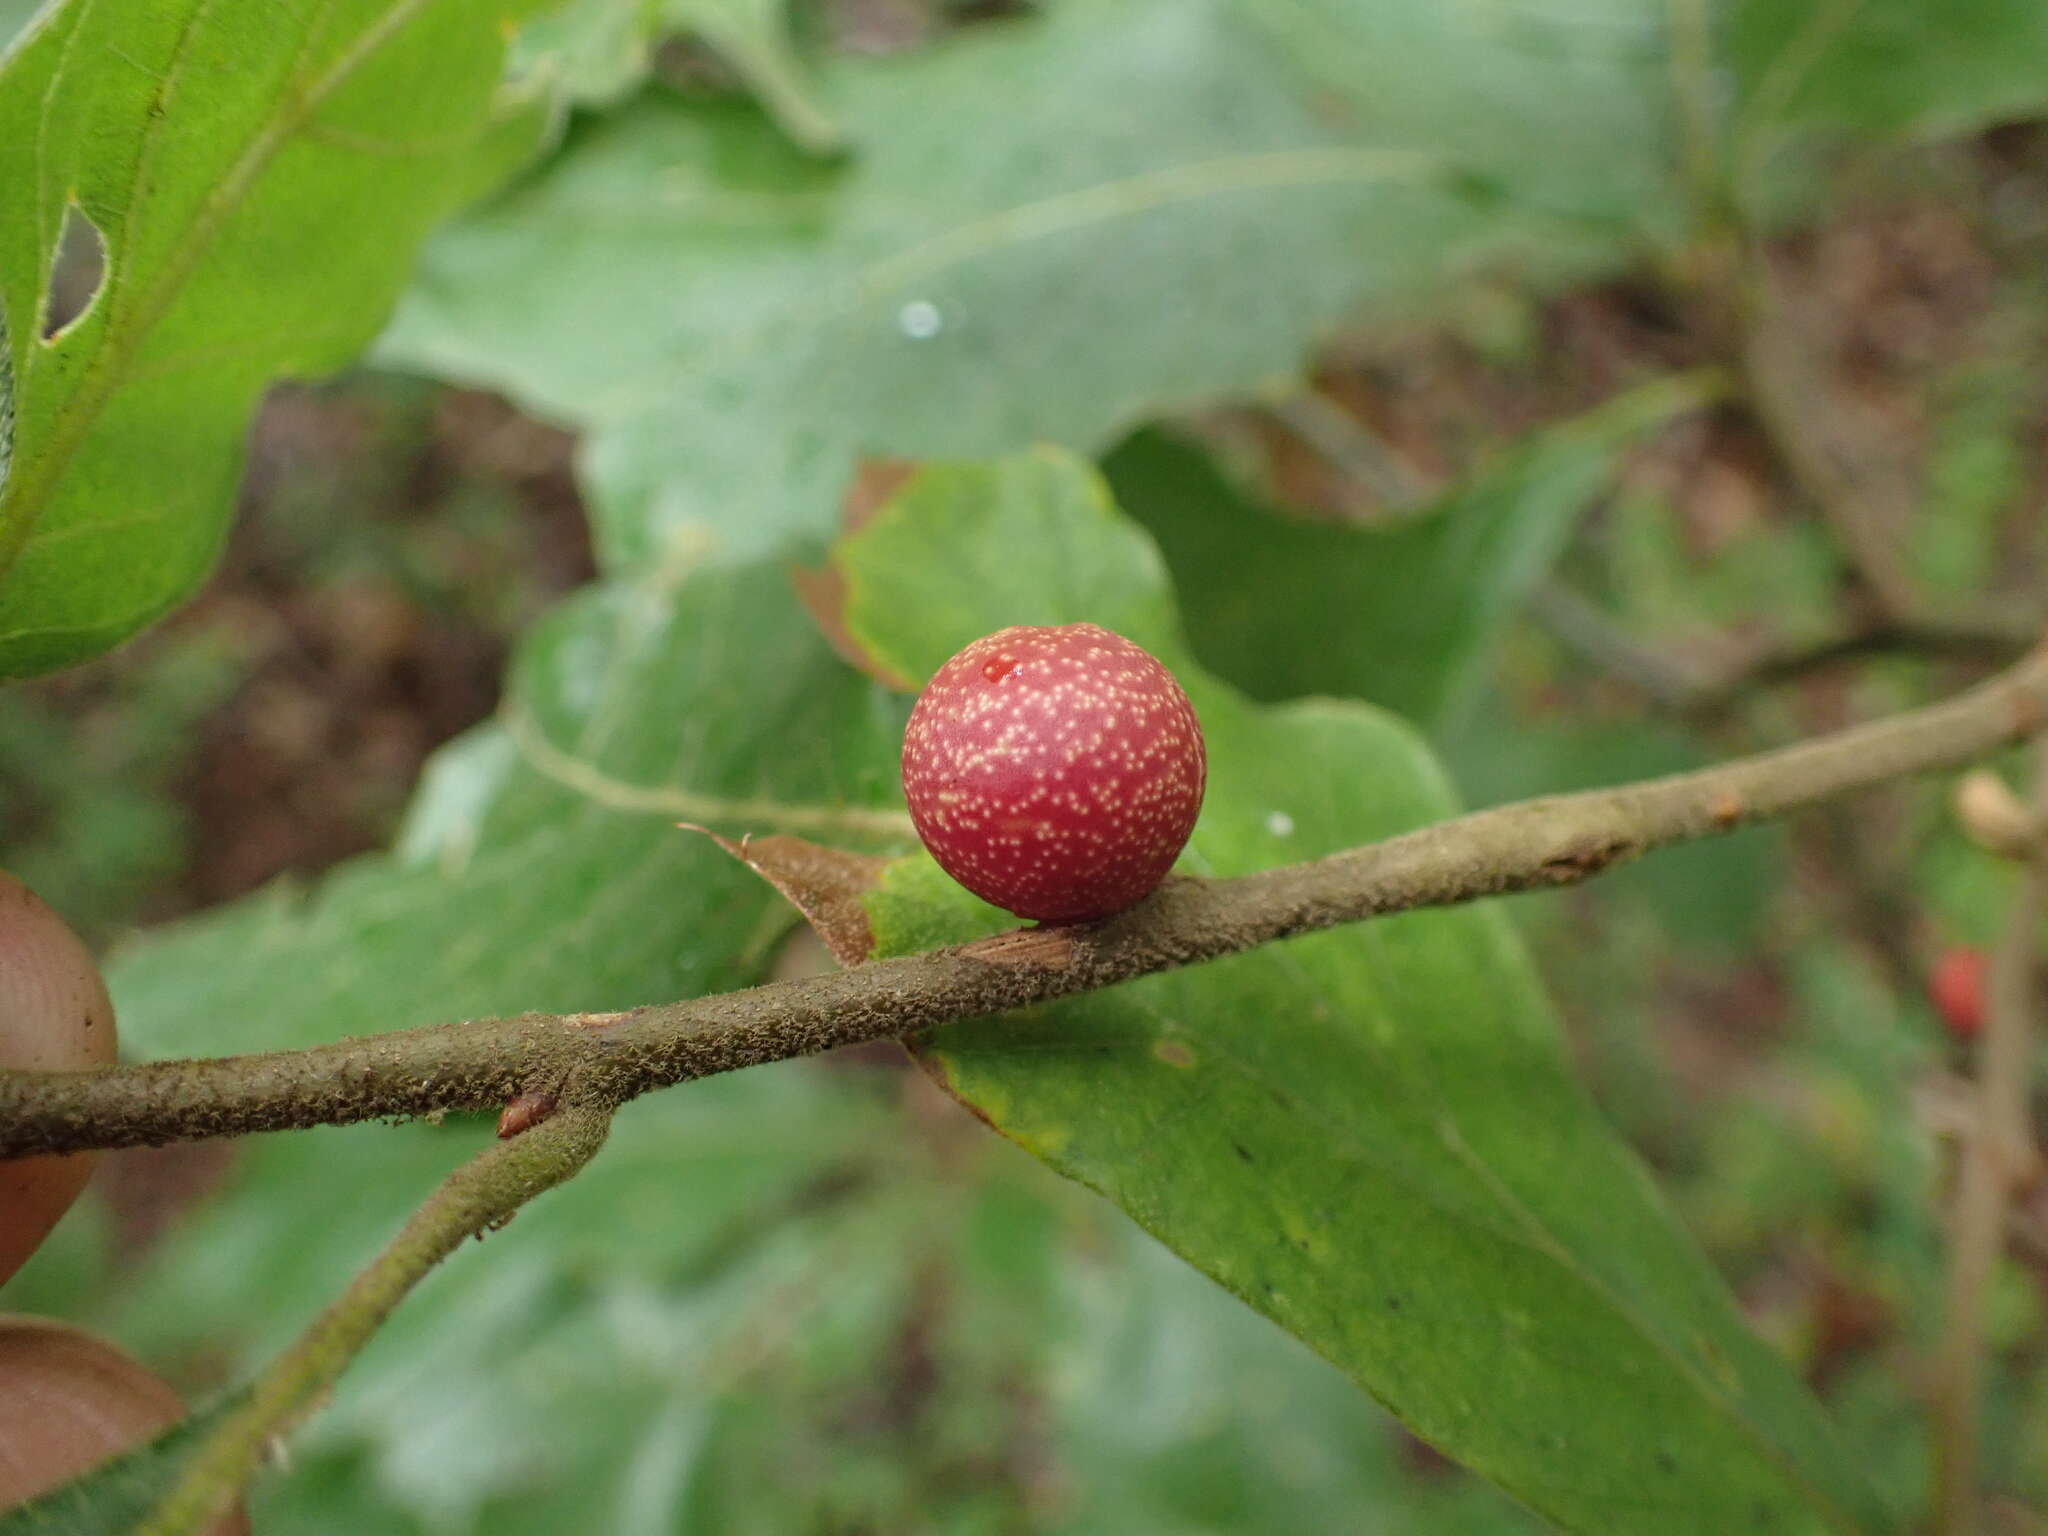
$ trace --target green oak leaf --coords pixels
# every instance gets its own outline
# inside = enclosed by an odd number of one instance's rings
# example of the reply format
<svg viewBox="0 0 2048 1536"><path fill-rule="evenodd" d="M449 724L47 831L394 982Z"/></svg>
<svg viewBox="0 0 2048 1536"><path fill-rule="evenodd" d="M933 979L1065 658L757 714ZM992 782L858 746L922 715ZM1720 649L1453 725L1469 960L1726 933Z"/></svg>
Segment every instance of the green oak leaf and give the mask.
<svg viewBox="0 0 2048 1536"><path fill-rule="evenodd" d="M972 1513L959 1474L999 1443L1061 1467L1059 1507L1037 1509L1022 1475L987 1494L1058 1533L1168 1528L1229 1467L1231 1529L1292 1536L1388 1517L1431 1530L1460 1510L1492 1531L1516 1524L1481 1487L1408 1478L1384 1420L1330 1368L1179 1265L1168 1268L1098 1205L967 1123L927 1146L932 1108L899 1115L902 1076L792 1063L695 1085L630 1106L592 1167L426 1281L343 1379L332 1405L295 1439L291 1469L258 1488L257 1520L285 1528L542 1534L581 1517L612 1529L767 1534L837 1521L904 1529L919 1509ZM619 1006L757 981L792 917L765 883L675 819L880 848L906 845L893 768L905 705L836 660L802 615L779 566L719 567L685 544L644 581L607 583L568 603L525 637L502 717L440 753L396 850L344 866L309 892L283 888L147 936L110 967L128 1046L143 1057L285 1046L467 1014ZM485 1133L460 1122L316 1131L243 1143L231 1181L118 1289L32 1288L157 1360L212 1359L246 1380ZM913 1327L926 1328L945 1389L899 1436L853 1436ZM1124 1313L1134 1284L1151 1300L1143 1320ZM1045 457L1048 486L1074 477Z"/></svg>
<svg viewBox="0 0 2048 1536"><path fill-rule="evenodd" d="M385 362L500 388L540 414L586 429L583 467L605 565L631 569L686 526L712 531L730 560L828 535L840 492L860 455L973 456L1051 441L1090 451L1168 409L1288 387L1312 349L1359 313L1415 313L1479 266L1509 262L1532 279L1621 266L1656 213L1664 65L1632 2L1581 0L1613 25L1556 26L1530 11L1504 30L1490 12L1417 0L1371 8L1399 19L1373 78L1399 77L1422 42L1444 72L1385 92L1338 93L1306 23L1329 8L1254 0L1071 0L1044 13L973 29L912 57L831 61L819 78L857 152L835 165L801 154L756 110L649 94L580 132L541 173L439 235L379 351ZM1507 81L1546 109L1507 131L1451 133ZM1524 199L1520 171L1548 150L1553 172Z"/></svg>
<svg viewBox="0 0 2048 1536"><path fill-rule="evenodd" d="M329 6L279 6L267 0L107 0L56 6L0 60L0 185L11 189L0 231L0 395L12 394L13 454L0 456L0 676L37 673L94 655L132 634L188 594L212 564L233 507L247 423L262 389L276 377L324 374L352 359L381 325L427 229L532 153L548 121L540 105L499 94L505 32L539 0L352 0ZM81 313L61 318L50 307L60 241L90 249L96 231L104 271Z"/></svg>
<svg viewBox="0 0 2048 1536"><path fill-rule="evenodd" d="M1630 231L1668 233L1678 207L1669 173L1676 132L1669 99L1671 28L1667 9L1623 0L1567 0L1561 4L1480 12L1429 3L1357 4L1350 0L1246 0L1238 9L1246 27L1332 101L1355 129L1378 141L1432 147L1461 168L1472 189L1526 215L1538 212L1607 240L1626 240Z"/></svg>
<svg viewBox="0 0 2048 1536"><path fill-rule="evenodd" d="M734 835L785 830L840 842L900 847L912 838L894 773L904 706L841 664L802 615L779 568L672 569L664 581L594 588L557 608L524 639L501 715L437 755L395 850L342 865L309 894L283 886L152 935L111 970L126 1044L149 1056L274 1048L442 1019L523 1011L618 1008L745 985L791 921L774 892L705 837L674 826L688 820ZM262 1004L265 995L318 1001L286 1010Z"/></svg>
<svg viewBox="0 0 2048 1536"><path fill-rule="evenodd" d="M1788 1366L1749 1333L1732 1298L1566 1068L1550 1006L1511 925L1496 907L1407 914L1132 983L1082 999L936 1030L921 1047L927 1066L992 1125L1061 1172L1107 1196L1191 1263L1343 1368L1427 1439L1568 1529L1869 1531L1888 1525L1863 1477ZM1357 845L1440 818L1456 809L1442 774L1412 731L1368 705L1322 701L1259 708L1197 670L1173 635L1162 560L1148 540L1116 513L1086 465L1044 454L924 477L840 546L848 627L859 641L919 677L968 640L1008 623L1128 619L1181 675L1206 729L1210 794L1184 864L1201 874L1237 874ZM897 888L869 906L883 954L930 941L944 896L906 925ZM963 909L955 938L979 931L978 909ZM1025 558L1025 549L1059 549L1065 563ZM927 573L921 596L904 573Z"/></svg>
<svg viewBox="0 0 2048 1536"><path fill-rule="evenodd" d="M1727 52L1739 94L1734 116L1739 139L1778 138L1802 130L1820 129L1866 136L1921 138L1961 133L2048 110L2048 10L2031 0L1736 0L1727 7Z"/></svg>
<svg viewBox="0 0 2048 1536"><path fill-rule="evenodd" d="M596 587L558 608L524 638L502 716L439 754L397 849L340 868L309 893L283 887L151 935L109 966L128 1048L143 1056L271 1048L465 1015L612 1007L733 988L759 980L792 919L773 890L681 820L901 848L909 839L893 770L904 705L843 665L810 627L780 568L703 567L682 550L651 580ZM839 1234L849 1220L836 1180L897 1187L861 1169L895 1151L873 1088L839 1073L801 1068L724 1080L627 1110L593 1168L427 1284L361 1361L308 1445L323 1475L272 1496L316 1527L322 1499L360 1501L448 1531L473 1518L496 1530L561 1531L592 1489L630 1504L652 1461L679 1455L689 1410L716 1424L724 1398L690 1362L744 1375L725 1338L775 1323L763 1304L812 1274L820 1224ZM203 1353L254 1371L482 1138L466 1124L322 1131L249 1143L229 1189L180 1231L108 1321L152 1358ZM898 1324L868 1307L865 1338L882 1354ZM665 1353L620 1319L644 1316L678 1341ZM769 1260L726 1263L720 1253L747 1255L764 1217ZM563 1469L558 1494L534 1495L535 1467Z"/></svg>
<svg viewBox="0 0 2048 1536"><path fill-rule="evenodd" d="M931 1101L900 1113L906 1078L893 1072L795 1064L699 1084L631 1106L591 1168L431 1277L372 1342L253 1502L258 1529L551 1536L569 1528L737 1536L819 1529L972 1529L975 1509L1055 1534L1170 1530L1210 1506L1204 1530L1301 1536L1388 1519L1435 1533L1459 1512L1489 1533L1526 1529L1499 1497L1469 1481L1406 1477L1391 1425L1347 1380L1076 1190L957 1113L935 1126ZM118 1318L152 1354L206 1353L257 1362L301 1320L326 1271L346 1271L479 1133L414 1127L317 1132L254 1144L231 1192L174 1237ZM334 1219L307 1227L307 1204L332 1198Z"/></svg>
<svg viewBox="0 0 2048 1536"><path fill-rule="evenodd" d="M1153 428L1136 434L1105 458L1103 468L1121 505L1153 535L1167 561L1198 661L1254 697L1268 701L1319 693L1367 699L1434 727L1468 701L1492 639L1555 559L1582 515L1607 486L1616 459L1634 441L1698 399L1687 380L1662 380L1569 422L1534 432L1430 504L1385 525L1352 526L1292 518L1246 498L1195 444Z"/></svg>
<svg viewBox="0 0 2048 1536"><path fill-rule="evenodd" d="M1512 1531L1514 1516L1474 1486L1409 1480L1378 1412L1333 1371L1181 1266L1162 1267L1147 1241L970 1121L947 1122L900 1072L797 1063L704 1081L630 1105L591 1167L428 1279L351 1367L331 1404L293 1441L289 1468L256 1490L259 1529L550 1536L569 1528L743 1536L862 1521L873 1530L965 1522L976 1486L1015 1520L1049 1455L1060 1468L1061 1499L1039 1528L1061 1533L1164 1529L1204 1486L1188 1468L1231 1469L1228 1530L1301 1536L1403 1510L1418 1530L1460 1510ZM152 1360L202 1357L254 1370L484 1135L477 1124L317 1130L244 1143L229 1189L198 1210L92 1318ZM316 937L300 942L301 967L260 978L272 1009L315 1013L333 1030L358 1016ZM938 1383L899 1431L868 1427L916 1336ZM123 987L130 1033L179 1001L166 954L149 988ZM193 950L184 983L224 961Z"/></svg>

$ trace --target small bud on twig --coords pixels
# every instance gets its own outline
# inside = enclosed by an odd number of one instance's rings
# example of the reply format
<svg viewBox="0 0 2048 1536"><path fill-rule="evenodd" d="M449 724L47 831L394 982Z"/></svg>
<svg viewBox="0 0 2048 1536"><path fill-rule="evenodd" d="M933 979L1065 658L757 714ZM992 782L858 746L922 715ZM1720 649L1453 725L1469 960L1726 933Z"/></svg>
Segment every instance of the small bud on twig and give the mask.
<svg viewBox="0 0 2048 1536"><path fill-rule="evenodd" d="M2039 819L2032 814L2001 777L1987 769L1975 769L1957 781L1951 802L1959 822L1972 841L1985 850L2002 857L2019 860L2031 858L2040 846L2044 831Z"/></svg>
<svg viewBox="0 0 2048 1536"><path fill-rule="evenodd" d="M558 1106L556 1095L546 1092L528 1092L517 1096L504 1107L499 1120L496 1134L499 1139L507 1139L521 1134L550 1117Z"/></svg>

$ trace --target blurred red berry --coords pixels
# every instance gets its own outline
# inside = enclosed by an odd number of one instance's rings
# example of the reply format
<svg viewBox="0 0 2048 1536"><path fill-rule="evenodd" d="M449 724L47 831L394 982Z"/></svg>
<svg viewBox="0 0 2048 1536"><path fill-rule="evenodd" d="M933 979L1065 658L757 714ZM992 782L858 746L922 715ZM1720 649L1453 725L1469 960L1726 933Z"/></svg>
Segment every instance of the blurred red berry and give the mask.
<svg viewBox="0 0 2048 1536"><path fill-rule="evenodd" d="M1987 966L1987 957L1981 949L1952 946L1940 955L1929 981L1930 999L1950 1033L1958 1039L1968 1040L1979 1034L1984 1021Z"/></svg>

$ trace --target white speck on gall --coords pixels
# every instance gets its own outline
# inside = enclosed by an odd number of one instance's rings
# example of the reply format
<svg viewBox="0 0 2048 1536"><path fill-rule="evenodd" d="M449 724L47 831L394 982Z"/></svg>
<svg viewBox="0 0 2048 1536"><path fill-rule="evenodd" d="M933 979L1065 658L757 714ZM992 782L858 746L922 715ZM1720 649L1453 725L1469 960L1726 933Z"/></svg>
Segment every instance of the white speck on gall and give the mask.
<svg viewBox="0 0 2048 1536"><path fill-rule="evenodd" d="M1007 628L969 644L940 668L918 698L906 730L902 763L903 788L918 833L941 867L975 894L1021 917L1048 922L1084 922L1124 910L1157 888L1191 835L1206 788L1206 757L1200 725L1185 694L1166 668L1136 644L1093 624Z"/></svg>

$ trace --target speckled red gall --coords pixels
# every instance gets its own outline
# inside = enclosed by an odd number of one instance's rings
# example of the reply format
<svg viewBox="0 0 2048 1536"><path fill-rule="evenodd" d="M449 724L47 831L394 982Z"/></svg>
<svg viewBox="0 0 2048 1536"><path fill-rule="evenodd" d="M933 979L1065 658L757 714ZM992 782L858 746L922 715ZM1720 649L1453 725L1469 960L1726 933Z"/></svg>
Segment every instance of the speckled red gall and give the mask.
<svg viewBox="0 0 2048 1536"><path fill-rule="evenodd" d="M906 729L902 765L904 792L919 835L942 868L974 894L1023 918L1061 923L1094 920L1127 909L1158 887L1187 841L1202 805L1207 762L1201 727L1184 692L1164 665L1130 640L1090 623L1055 627L1014 626L972 642L939 668L918 699Z"/></svg>

